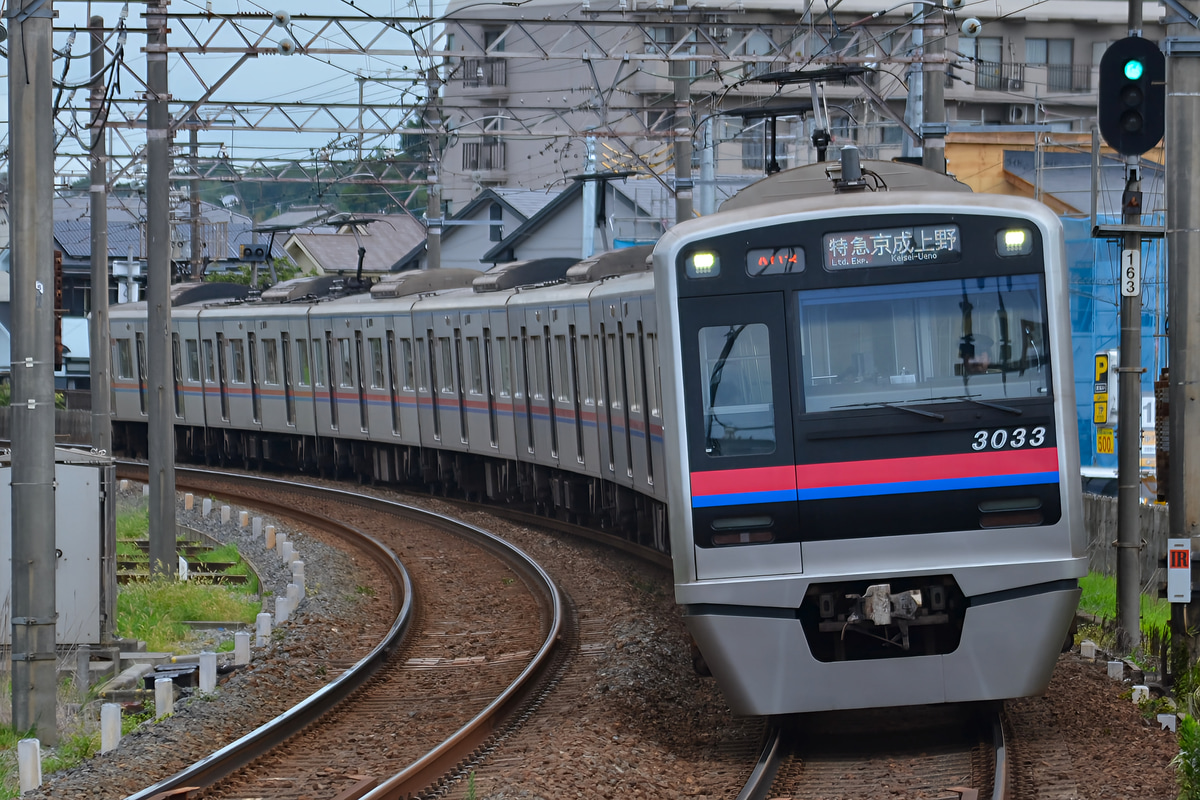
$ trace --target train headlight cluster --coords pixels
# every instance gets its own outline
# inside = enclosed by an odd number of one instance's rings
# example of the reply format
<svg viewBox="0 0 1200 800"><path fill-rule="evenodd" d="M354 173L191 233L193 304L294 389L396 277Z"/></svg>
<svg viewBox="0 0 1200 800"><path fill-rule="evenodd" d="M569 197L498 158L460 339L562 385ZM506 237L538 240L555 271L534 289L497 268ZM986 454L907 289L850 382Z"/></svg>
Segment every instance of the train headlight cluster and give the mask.
<svg viewBox="0 0 1200 800"><path fill-rule="evenodd" d="M997 251L1000 256L1009 256L1028 255L1032 250L1033 238L1029 229L1017 228L1002 230L997 236Z"/></svg>
<svg viewBox="0 0 1200 800"><path fill-rule="evenodd" d="M708 278L715 277L720 274L720 261L718 255L712 252L696 252L687 256L685 265L686 273L689 278Z"/></svg>

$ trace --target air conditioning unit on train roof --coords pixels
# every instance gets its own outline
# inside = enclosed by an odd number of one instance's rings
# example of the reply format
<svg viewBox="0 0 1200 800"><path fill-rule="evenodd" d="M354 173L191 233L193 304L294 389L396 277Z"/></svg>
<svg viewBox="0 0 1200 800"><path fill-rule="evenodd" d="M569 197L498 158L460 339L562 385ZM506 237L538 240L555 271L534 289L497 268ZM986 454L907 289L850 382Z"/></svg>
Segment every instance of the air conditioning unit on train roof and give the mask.
<svg viewBox="0 0 1200 800"><path fill-rule="evenodd" d="M563 280L568 268L577 263L577 259L565 257L550 257L498 264L483 274L473 282L474 292L479 293L502 290Z"/></svg>
<svg viewBox="0 0 1200 800"><path fill-rule="evenodd" d="M466 268L443 268L427 270L412 270L383 277L371 287L370 293L373 298L382 299L403 297L446 289L467 287L482 274L480 271Z"/></svg>
<svg viewBox="0 0 1200 800"><path fill-rule="evenodd" d="M637 245L597 254L576 264L568 269L565 276L568 283L586 283L599 281L606 277L650 270L650 257L654 245Z"/></svg>

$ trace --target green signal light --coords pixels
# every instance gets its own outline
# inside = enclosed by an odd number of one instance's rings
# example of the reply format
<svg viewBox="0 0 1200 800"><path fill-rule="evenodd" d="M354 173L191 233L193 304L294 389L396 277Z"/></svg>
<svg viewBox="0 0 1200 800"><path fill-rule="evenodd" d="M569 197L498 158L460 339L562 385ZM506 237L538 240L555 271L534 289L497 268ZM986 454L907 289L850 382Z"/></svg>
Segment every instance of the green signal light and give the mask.
<svg viewBox="0 0 1200 800"><path fill-rule="evenodd" d="M1144 66L1141 60L1136 59L1132 59L1124 63L1123 69L1123 73L1126 78L1130 80L1137 80L1142 77L1144 70Z"/></svg>

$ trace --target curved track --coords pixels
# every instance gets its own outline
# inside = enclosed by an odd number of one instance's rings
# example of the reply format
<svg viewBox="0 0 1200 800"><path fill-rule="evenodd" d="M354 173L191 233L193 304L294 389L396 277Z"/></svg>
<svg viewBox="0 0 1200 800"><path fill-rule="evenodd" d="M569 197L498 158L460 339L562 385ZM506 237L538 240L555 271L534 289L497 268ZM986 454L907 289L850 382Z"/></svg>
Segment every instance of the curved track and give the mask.
<svg viewBox="0 0 1200 800"><path fill-rule="evenodd" d="M328 528L329 515L298 509L334 503L373 515L386 514L394 521L378 538L340 523L355 547L386 566L402 600L389 634L375 648L336 679L285 714L173 776L131 796L129 800L143 800L192 787L203 788L204 797L293 797L301 784L311 797L406 797L429 788L482 745L510 713L521 707L546 671L563 630L563 601L547 574L519 550L487 532L437 514L396 503L346 492L240 475L219 475L207 470L178 470L178 485L237 499L260 508L272 506L262 498L264 491L279 495L272 512ZM483 658L451 659L427 655L447 633L439 624L435 578L412 579L393 553L405 536L419 538L422 547L479 549L481 556L471 556L471 569L480 571L480 581L512 583L514 575L526 587L537 618L535 636L498 637L487 645L500 649ZM390 736L402 738L406 717L443 715L444 737L423 743L406 742L408 755L381 758L354 745L360 730L367 739L391 730ZM476 686L454 697L431 694L425 682L435 675L443 688L449 672L451 681L472 679ZM233 491L230 481L253 488ZM259 780L257 772L270 772L265 781ZM328 793L311 791L319 783ZM492 673L490 684L480 677ZM393 523L403 519L402 531Z"/></svg>

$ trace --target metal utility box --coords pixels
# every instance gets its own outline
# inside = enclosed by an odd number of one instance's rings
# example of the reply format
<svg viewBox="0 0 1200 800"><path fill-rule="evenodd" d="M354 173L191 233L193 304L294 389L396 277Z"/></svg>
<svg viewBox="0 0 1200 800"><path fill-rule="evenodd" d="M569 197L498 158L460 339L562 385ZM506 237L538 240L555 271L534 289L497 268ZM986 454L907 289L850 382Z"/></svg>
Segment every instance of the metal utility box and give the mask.
<svg viewBox="0 0 1200 800"><path fill-rule="evenodd" d="M55 448L55 499L57 563L55 594L57 614L56 641L59 646L94 645L110 641L114 633L117 588L115 550L115 465L111 457L82 450ZM12 537L11 452L4 452L0 457L0 552L3 566L0 570L0 646L10 645L12 636Z"/></svg>

